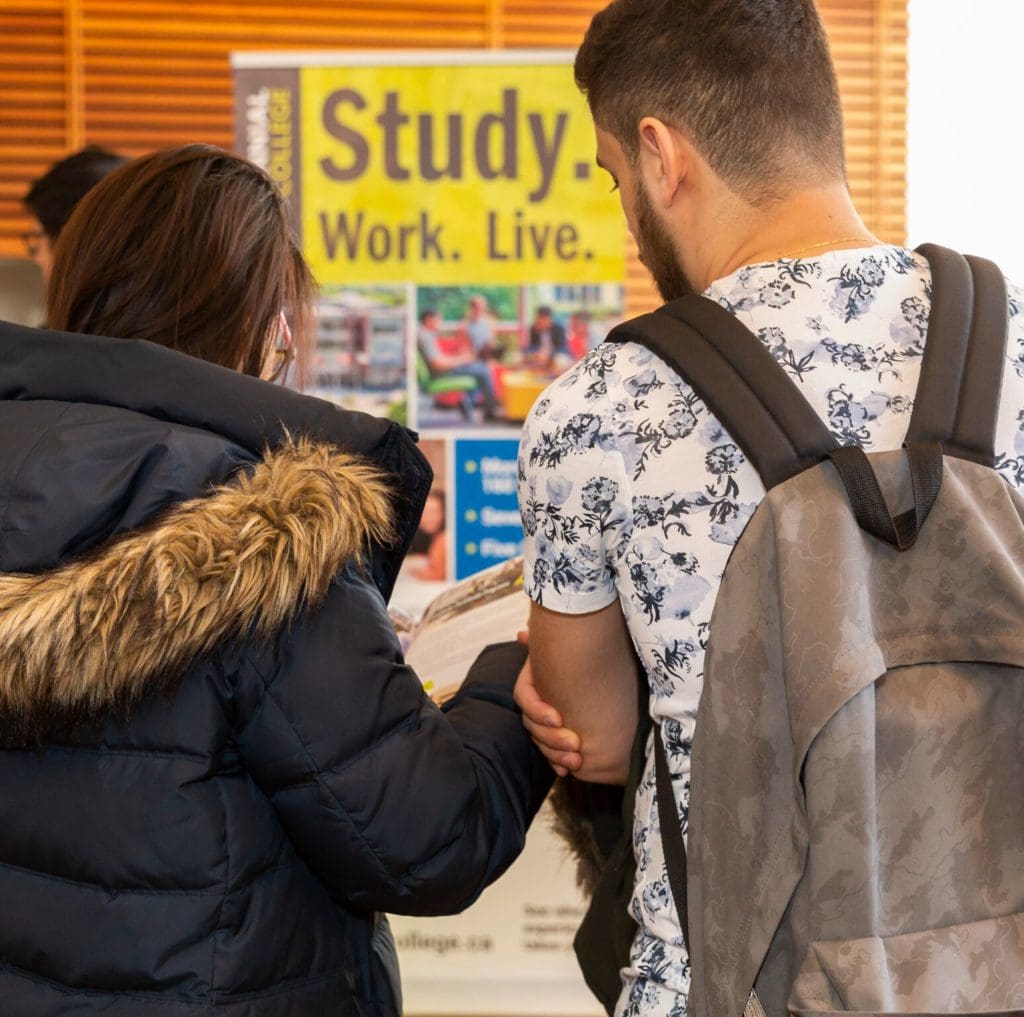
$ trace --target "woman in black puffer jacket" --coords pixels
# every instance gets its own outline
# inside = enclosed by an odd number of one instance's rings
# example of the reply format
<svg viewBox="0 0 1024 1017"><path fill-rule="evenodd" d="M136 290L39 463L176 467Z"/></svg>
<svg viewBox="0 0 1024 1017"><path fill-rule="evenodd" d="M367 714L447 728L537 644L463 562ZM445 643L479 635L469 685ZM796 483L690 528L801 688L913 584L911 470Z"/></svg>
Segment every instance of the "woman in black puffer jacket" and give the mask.
<svg viewBox="0 0 1024 1017"><path fill-rule="evenodd" d="M288 332L280 309L291 308L299 346L311 282L289 236L282 201L262 171L218 150L195 146L134 162L102 182L76 211L58 246L49 300L49 333L0 325L0 1012L6 1017L76 1014L112 1017L307 1017L401 1013L393 946L382 911L418 914L460 911L512 862L548 786L548 770L523 730L510 695L523 652L509 643L486 650L443 715L404 663L384 606L429 486L429 469L406 431L390 422L348 412L261 381Z"/></svg>

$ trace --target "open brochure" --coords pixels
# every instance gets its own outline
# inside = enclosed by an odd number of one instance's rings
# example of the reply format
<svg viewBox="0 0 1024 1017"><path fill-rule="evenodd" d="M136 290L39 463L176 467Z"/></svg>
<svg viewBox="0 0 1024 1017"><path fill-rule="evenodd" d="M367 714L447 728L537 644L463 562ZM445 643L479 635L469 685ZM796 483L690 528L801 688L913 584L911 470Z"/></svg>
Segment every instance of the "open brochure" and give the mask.
<svg viewBox="0 0 1024 1017"><path fill-rule="evenodd" d="M416 670L430 696L440 704L454 695L481 650L493 643L514 640L518 631L526 628L529 611L529 601L523 590L522 557L516 557L479 573L450 587L430 602L417 624L403 626L399 618L394 619L400 630L404 627L409 635L405 641L407 662Z"/></svg>

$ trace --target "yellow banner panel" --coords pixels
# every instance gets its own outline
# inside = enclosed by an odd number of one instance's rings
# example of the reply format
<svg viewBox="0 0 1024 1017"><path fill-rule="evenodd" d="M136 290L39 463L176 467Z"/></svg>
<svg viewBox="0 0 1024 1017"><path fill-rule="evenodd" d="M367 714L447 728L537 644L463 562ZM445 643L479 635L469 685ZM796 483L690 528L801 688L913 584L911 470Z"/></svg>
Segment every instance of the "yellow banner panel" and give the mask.
<svg viewBox="0 0 1024 1017"><path fill-rule="evenodd" d="M373 283L414 281L425 284L621 281L625 275L621 212L607 176L594 164L594 135L586 103L574 84L570 64L549 65L310 67L299 70L301 121L301 222L304 251L320 283Z"/></svg>

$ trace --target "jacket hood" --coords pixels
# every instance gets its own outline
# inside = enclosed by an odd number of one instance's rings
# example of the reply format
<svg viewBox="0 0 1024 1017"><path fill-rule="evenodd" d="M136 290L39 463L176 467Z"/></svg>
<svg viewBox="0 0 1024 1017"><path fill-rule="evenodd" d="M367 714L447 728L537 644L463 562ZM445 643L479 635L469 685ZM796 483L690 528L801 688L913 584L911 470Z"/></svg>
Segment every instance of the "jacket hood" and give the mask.
<svg viewBox="0 0 1024 1017"><path fill-rule="evenodd" d="M0 575L0 708L5 742L31 740L58 717L65 723L88 722L113 710L126 710L152 687L176 679L192 661L231 637L269 637L300 610L317 606L345 563L364 561L371 545L388 546L395 534L389 477L364 460L306 439L271 452L249 472L201 497L176 505L144 529L112 540L83 558L37 575Z"/></svg>
<svg viewBox="0 0 1024 1017"><path fill-rule="evenodd" d="M370 548L367 563L371 578L387 599L416 526L431 482L431 469L415 444L415 436L395 422L347 410L150 343L32 329L0 322L0 572L42 572L135 530L172 505L199 496L265 455L300 439L336 448L360 457L389 475L394 493L394 543Z"/></svg>

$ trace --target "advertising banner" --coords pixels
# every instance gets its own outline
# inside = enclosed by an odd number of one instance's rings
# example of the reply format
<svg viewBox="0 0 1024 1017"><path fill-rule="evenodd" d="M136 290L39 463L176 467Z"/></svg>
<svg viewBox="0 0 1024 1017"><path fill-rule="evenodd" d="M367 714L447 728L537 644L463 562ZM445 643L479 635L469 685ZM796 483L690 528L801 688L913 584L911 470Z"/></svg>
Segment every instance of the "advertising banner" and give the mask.
<svg viewBox="0 0 1024 1017"><path fill-rule="evenodd" d="M595 165L592 119L573 79L571 52L405 52L395 53L241 53L234 56L237 151L267 169L288 200L293 228L319 284L316 356L304 390L354 409L391 417L417 430L436 480L390 608L408 651L419 637L418 672L433 696L441 680L430 672L430 647L452 642L445 634L424 637L424 624L455 617L468 605L495 602L523 548L516 493L518 435L533 403L623 317L624 226L608 176ZM570 946L583 906L565 850L541 820L531 830L524 854L507 874L463 915L448 919L394 918L409 1014L598 1014L601 1009L582 983ZM528 606L520 583L505 608L525 619Z"/></svg>
<svg viewBox="0 0 1024 1017"><path fill-rule="evenodd" d="M572 77L572 53L556 51L409 51L389 53L245 53L235 54L236 148L269 171L288 200L295 232L320 285L317 352L306 390L354 409L394 417L422 433L440 481L399 597L416 607L433 593L428 585L463 578L521 547L511 496L493 502L494 486L455 467L456 438L518 439L522 421L545 388L604 338L623 315L624 233L620 207L606 174L596 166L592 120Z"/></svg>
<svg viewBox="0 0 1024 1017"><path fill-rule="evenodd" d="M267 167L290 199L307 259L322 284L417 283L427 285L622 282L624 253L621 214L594 162L592 123L565 56L492 54L332 55L330 64L274 57L277 67L245 66L261 59L235 60L241 151Z"/></svg>

